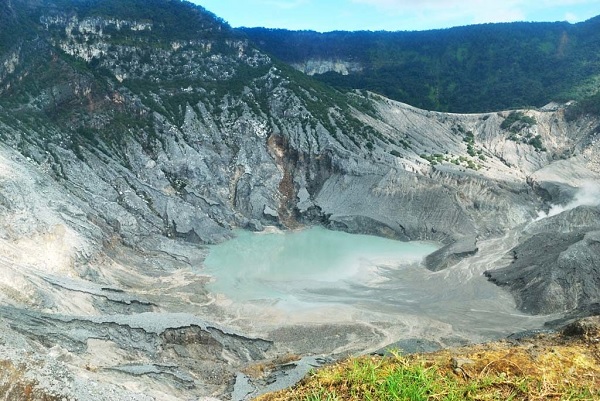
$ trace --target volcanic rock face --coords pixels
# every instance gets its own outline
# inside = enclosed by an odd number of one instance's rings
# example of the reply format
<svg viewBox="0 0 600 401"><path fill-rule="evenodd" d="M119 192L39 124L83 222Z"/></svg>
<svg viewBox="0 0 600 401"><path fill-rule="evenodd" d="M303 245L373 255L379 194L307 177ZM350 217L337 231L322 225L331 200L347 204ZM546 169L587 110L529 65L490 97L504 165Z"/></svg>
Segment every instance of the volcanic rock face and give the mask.
<svg viewBox="0 0 600 401"><path fill-rule="evenodd" d="M579 185L600 179L597 119L564 120L564 109L522 111L529 121L502 128L512 113L461 115L424 111L365 92L340 93L317 84L290 68L274 61L213 16L186 3L155 1L40 2L17 0L3 4L0 17L20 21L21 39L2 43L0 58L0 287L0 363L31 373L17 380L22 389L35 381L48 397L71 396L81 399L124 399L126 394L163 399L232 393L238 372L253 361L270 360L283 352L342 353L361 349L357 338L370 339L369 348L386 339L367 325L323 330L304 327L302 332L321 337L307 346L297 330L280 329L244 335L238 316L225 315L217 299L204 288L208 278L200 275L207 245L231 238L233 228L260 230L268 224L287 229L316 223L334 229L387 236L403 240L436 240L446 245L433 270L447 267L477 251L473 243L504 235L520 238L512 254L518 258L509 268L489 273L496 282L510 287L521 307L536 314L581 307L597 300L598 234L600 218L594 207L582 207L530 224L520 237L518 233L552 203L568 203ZM0 386L9 386L14 377L0 376ZM64 372L64 382L56 382L56 371Z"/></svg>
<svg viewBox="0 0 600 401"><path fill-rule="evenodd" d="M426 257L425 262L425 266L432 271L439 271L451 266L461 259L472 255L478 252L476 239L472 237L465 237L440 249Z"/></svg>
<svg viewBox="0 0 600 401"><path fill-rule="evenodd" d="M531 234L512 250L514 261L507 267L486 272L487 276L498 285L507 286L515 296L519 308L527 312L537 314L546 314L587 307L591 303L600 300L600 240L599 222L600 210L596 207L586 207L582 206L553 217L547 217L548 221L534 223L528 230Z"/></svg>
<svg viewBox="0 0 600 401"><path fill-rule="evenodd" d="M293 63L293 67L308 75L323 74L329 72L334 72L343 75L347 75L350 73L355 73L362 72L363 68L361 64L357 62L340 60L309 59L301 63Z"/></svg>

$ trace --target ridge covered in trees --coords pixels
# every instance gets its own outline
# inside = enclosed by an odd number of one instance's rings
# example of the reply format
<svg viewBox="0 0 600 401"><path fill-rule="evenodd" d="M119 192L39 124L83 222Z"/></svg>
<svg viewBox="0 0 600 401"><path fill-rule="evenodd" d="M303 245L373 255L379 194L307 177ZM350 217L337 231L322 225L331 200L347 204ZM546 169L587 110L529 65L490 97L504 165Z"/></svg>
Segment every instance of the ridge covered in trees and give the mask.
<svg viewBox="0 0 600 401"><path fill-rule="evenodd" d="M319 33L311 31L294 31L260 28L243 28L244 32L263 50L288 63L300 64L310 60L330 60L359 63L363 71L342 75L333 71L314 76L318 79L341 89L365 89L425 109L454 112L484 112L505 109L542 106L552 101L565 101L584 98L597 92L600 80L600 16L578 24L564 22L544 23L507 23L475 25L448 29L412 32L374 32L368 31Z"/></svg>

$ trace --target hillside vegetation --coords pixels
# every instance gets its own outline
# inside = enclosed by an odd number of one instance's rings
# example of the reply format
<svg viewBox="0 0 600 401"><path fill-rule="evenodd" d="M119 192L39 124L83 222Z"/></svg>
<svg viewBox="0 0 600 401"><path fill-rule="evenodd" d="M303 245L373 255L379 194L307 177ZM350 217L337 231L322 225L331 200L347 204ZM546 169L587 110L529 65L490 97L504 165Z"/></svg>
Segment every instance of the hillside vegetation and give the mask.
<svg viewBox="0 0 600 401"><path fill-rule="evenodd" d="M384 357L370 356L352 358L315 372L294 388L262 396L256 401L283 401L296 400L309 401L374 400L447 401L484 400L570 400L591 401L600 399L600 358L598 318L591 318L570 325L561 334L543 335L517 340L508 340L427 354L416 354L404 356L396 352Z"/></svg>
<svg viewBox="0 0 600 401"><path fill-rule="evenodd" d="M573 25L565 22L545 23L516 23L488 24L418 32L340 32L320 33L309 31L291 31L259 28L245 29L245 33L265 51L289 63L301 64L311 60L318 62L331 60L358 64L361 71L352 71L347 75L331 72L314 75L320 80L340 88L367 89L423 109L454 112L481 112L544 105L551 101L564 101L586 97L597 91L600 74L600 17Z"/></svg>

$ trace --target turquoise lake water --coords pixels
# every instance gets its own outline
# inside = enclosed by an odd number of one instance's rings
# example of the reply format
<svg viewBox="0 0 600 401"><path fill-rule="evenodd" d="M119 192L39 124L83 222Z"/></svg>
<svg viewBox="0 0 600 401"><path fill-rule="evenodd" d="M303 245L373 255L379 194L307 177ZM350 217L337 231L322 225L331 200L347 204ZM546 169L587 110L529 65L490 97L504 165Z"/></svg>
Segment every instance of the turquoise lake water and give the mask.
<svg viewBox="0 0 600 401"><path fill-rule="evenodd" d="M510 247L502 237L480 244L480 253L449 269L435 273L428 270L421 263L425 256L435 251L440 245L426 242L403 242L372 236L356 235L317 227L293 232L254 233L240 230L236 232L236 238L210 247L202 272L213 277L207 289L233 308L256 324L263 318L268 322L274 308L285 316L295 316L300 312L312 313L318 321L336 318L327 316L332 307L355 311L362 316L380 315L407 322L427 332L433 321L448 324L475 339L489 339L540 326L546 318L542 317L533 318L516 310L514 301L509 293L489 282L482 273L503 258ZM251 306L254 314L245 315L247 306Z"/></svg>
<svg viewBox="0 0 600 401"><path fill-rule="evenodd" d="M266 300L282 301L300 297L325 287L339 287L336 283L360 282L373 278L373 269L384 267L393 268L417 263L438 248L435 244L423 242L412 242L408 243L372 236L351 234L315 227L310 229L292 232L256 233L245 231L237 231L234 239L212 247L205 262L206 272L216 278L208 287L212 292L223 294L236 301Z"/></svg>

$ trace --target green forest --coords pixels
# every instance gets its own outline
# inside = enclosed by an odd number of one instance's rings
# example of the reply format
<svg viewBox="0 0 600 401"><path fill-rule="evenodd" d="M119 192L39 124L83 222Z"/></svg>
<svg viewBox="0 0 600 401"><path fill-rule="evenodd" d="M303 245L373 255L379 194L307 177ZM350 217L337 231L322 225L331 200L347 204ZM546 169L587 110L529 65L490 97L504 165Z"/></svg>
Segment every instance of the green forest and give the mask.
<svg viewBox="0 0 600 401"><path fill-rule="evenodd" d="M259 28L232 29L226 22L202 8L186 1L144 0L47 0L47 7L40 7L38 0L14 0L0 7L0 55L14 48L15 44L39 37L38 27L41 9L52 14L52 10L73 9L81 17L108 16L133 18L139 22L154 21L152 31L135 32L136 41L141 37L159 47L173 40L214 39L227 37L246 38L262 51L285 63L302 63L308 60L338 60L360 64L363 71L346 75L330 72L314 76L315 80L344 92L355 89L368 90L424 109L459 113L492 111L542 106L550 102L580 101L570 112L574 116L583 113L600 112L599 90L600 86L600 16L577 24L564 22L542 23L507 23L474 25L447 29L412 32L408 31L386 32L382 31L336 32L325 33ZM132 33L127 31L110 32L114 43L126 43Z"/></svg>
<svg viewBox="0 0 600 401"><path fill-rule="evenodd" d="M585 98L596 93L600 85L600 16L578 24L564 22L546 23L508 23L475 25L448 29L413 32L341 32L319 33L311 31L293 31L259 28L245 28L243 32L263 50L288 63L301 63L307 60L338 60L360 63L364 71L347 75L330 72L314 77L340 89L366 89L424 109L454 112L483 112L506 109L542 106L552 101L565 101Z"/></svg>

